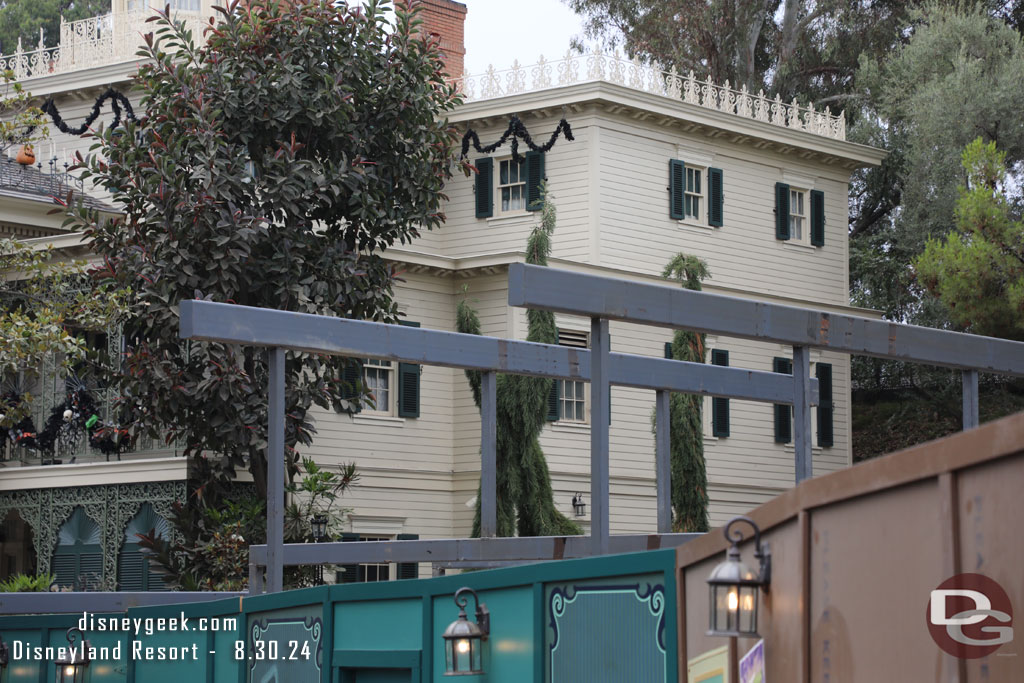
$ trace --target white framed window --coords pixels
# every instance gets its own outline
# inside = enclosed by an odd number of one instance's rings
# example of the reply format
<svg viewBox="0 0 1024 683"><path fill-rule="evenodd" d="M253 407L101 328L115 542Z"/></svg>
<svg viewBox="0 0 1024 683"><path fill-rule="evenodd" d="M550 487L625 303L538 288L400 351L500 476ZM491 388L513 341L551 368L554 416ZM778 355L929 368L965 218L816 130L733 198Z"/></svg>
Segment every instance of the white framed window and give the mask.
<svg viewBox="0 0 1024 683"><path fill-rule="evenodd" d="M525 161L520 163L510 158L498 160L497 189L498 215L526 213L527 191L526 185L527 171Z"/></svg>
<svg viewBox="0 0 1024 683"><path fill-rule="evenodd" d="M685 168L684 209L684 220L704 224L706 211L704 211L706 198L705 193L705 169L687 164Z"/></svg>
<svg viewBox="0 0 1024 683"><path fill-rule="evenodd" d="M391 564L379 562L377 563L364 563L359 565L359 577L362 582L372 582L387 581L391 580ZM362 535L359 540L362 541L386 541L393 539L389 536L380 536Z"/></svg>
<svg viewBox="0 0 1024 683"><path fill-rule="evenodd" d="M789 209L789 218L790 240L797 243L810 244L809 204L807 198L808 190L790 188Z"/></svg>
<svg viewBox="0 0 1024 683"><path fill-rule="evenodd" d="M585 424L589 423L589 392L588 383L575 380L558 380L558 421ZM589 334L585 332L566 330L559 330L559 345L585 349L589 347Z"/></svg>
<svg viewBox="0 0 1024 683"><path fill-rule="evenodd" d="M390 360L370 359L363 359L363 379L365 386L369 389L374 401L373 405L368 403L362 408L364 413L372 415L394 415L395 397L394 364Z"/></svg>

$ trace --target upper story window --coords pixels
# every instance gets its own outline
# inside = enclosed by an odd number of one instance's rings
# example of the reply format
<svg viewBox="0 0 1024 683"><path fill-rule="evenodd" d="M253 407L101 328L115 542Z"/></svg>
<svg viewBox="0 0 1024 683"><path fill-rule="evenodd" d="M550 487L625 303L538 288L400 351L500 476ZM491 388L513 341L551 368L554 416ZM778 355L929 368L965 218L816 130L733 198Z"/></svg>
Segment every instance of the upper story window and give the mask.
<svg viewBox="0 0 1024 683"><path fill-rule="evenodd" d="M390 360L366 359L363 362L363 379L374 400L374 404L366 404L365 411L370 414L385 415L392 415L394 407L394 367Z"/></svg>
<svg viewBox="0 0 1024 683"><path fill-rule="evenodd" d="M723 173L721 169L701 166L674 159L670 163L669 189L670 195L670 218L701 226L718 227L723 226Z"/></svg>
<svg viewBox="0 0 1024 683"><path fill-rule="evenodd" d="M775 187L775 223L776 239L818 247L824 246L824 230L825 226L824 195L822 191L792 187L786 183L778 182Z"/></svg>
<svg viewBox="0 0 1024 683"><path fill-rule="evenodd" d="M356 413L364 412L371 416L395 416L405 418L418 418L420 414L420 380L421 368L419 364L366 358L347 361L343 373L343 383L342 397L350 402L349 412ZM357 399L365 387L372 396L372 403ZM399 324L411 327L419 327L420 323L402 319Z"/></svg>
<svg viewBox="0 0 1024 683"><path fill-rule="evenodd" d="M521 163L510 158L499 161L498 189L500 212L502 214L523 212L526 208L526 175L525 162Z"/></svg>
<svg viewBox="0 0 1024 683"><path fill-rule="evenodd" d="M541 208L540 184L545 178L543 153L530 151L525 154L523 161L517 162L511 158L499 159L485 157L474 160L474 165L477 170L474 187L475 201L475 214L477 218L488 218L496 216L523 214L528 211L535 211Z"/></svg>

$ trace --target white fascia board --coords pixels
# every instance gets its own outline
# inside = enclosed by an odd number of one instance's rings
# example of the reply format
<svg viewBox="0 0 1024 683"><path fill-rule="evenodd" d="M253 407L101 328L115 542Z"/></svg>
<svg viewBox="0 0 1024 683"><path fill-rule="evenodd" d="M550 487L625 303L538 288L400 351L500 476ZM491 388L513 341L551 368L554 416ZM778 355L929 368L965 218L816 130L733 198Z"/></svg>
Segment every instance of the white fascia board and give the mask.
<svg viewBox="0 0 1024 683"><path fill-rule="evenodd" d="M770 142L799 150L807 150L853 162L860 166L878 166L888 154L888 151L828 137L714 110L697 105L603 81L593 81L484 100L477 100L461 105L448 116L450 123L460 123L536 110L560 111L563 106L582 105L594 102L602 102L645 111L654 115L715 129L741 136Z"/></svg>
<svg viewBox="0 0 1024 683"><path fill-rule="evenodd" d="M167 458L137 459L107 462L38 466L6 467L2 469L3 475L0 479L0 491L106 485L171 481L184 481L187 477L187 457L165 457Z"/></svg>
<svg viewBox="0 0 1024 683"><path fill-rule="evenodd" d="M30 78L20 81L25 91L36 97L47 97L63 93L79 93L92 89L105 89L116 85L127 86L138 70L147 60L141 58L129 61Z"/></svg>

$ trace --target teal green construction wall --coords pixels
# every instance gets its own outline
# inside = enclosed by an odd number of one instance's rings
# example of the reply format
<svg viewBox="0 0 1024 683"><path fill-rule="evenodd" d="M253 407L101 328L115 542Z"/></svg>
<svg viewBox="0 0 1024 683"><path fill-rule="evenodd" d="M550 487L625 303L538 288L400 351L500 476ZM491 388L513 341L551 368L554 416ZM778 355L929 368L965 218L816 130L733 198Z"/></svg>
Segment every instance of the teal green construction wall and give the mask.
<svg viewBox="0 0 1024 683"><path fill-rule="evenodd" d="M85 632L93 647L121 645L120 659L90 663L88 683L328 683L443 682L445 661L441 633L459 614L452 595L464 585L475 589L491 614L491 634L483 649L485 675L464 678L465 683L600 683L616 681L677 681L675 551L663 551L545 563L429 579L329 586L199 604L130 609L123 615L131 619L189 618L189 632L156 631L150 634ZM78 622L81 615L0 616L0 635L12 648L12 661L0 678L0 683L44 683L55 680L53 662L17 661L13 643L66 645L65 630ZM201 618L220 620L222 628L216 632L198 630ZM139 648L165 648L149 651L165 660L138 659ZM180 654L184 647L185 660L168 659L173 651Z"/></svg>

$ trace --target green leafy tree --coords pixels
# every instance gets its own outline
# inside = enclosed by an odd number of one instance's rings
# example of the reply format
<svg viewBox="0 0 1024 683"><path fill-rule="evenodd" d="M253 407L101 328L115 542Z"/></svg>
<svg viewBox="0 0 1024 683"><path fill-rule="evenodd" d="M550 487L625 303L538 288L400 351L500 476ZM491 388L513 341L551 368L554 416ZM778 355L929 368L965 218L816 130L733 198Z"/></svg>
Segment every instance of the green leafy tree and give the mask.
<svg viewBox="0 0 1024 683"><path fill-rule="evenodd" d="M1007 154L998 150L995 141L985 142L979 137L964 148L962 159L967 178L966 186L961 189L955 212L958 229L943 238L929 240L924 251L915 262L917 276L925 287L945 304L955 326L975 333L1017 339L1024 339L1024 226L1011 198L1007 196Z"/></svg>
<svg viewBox="0 0 1024 683"><path fill-rule="evenodd" d="M702 397L694 394L673 393L670 398L670 433L671 499L673 511L673 532L705 532L709 530L706 469L703 448ZM678 281L684 288L699 291L703 288L701 282L709 276L706 263L695 256L678 253L664 268L663 277ZM672 358L676 360L703 363L705 356L705 335L687 330L676 330L672 343Z"/></svg>
<svg viewBox="0 0 1024 683"><path fill-rule="evenodd" d="M123 373L116 377L124 423L180 441L190 455L218 454L225 474L247 462L261 495L266 489L267 354L253 348L211 343L182 343L178 337L180 300L196 298L315 314L383 321L399 317L392 293L394 273L379 251L441 225L444 182L449 179L457 136L443 115L460 100L447 82L435 38L416 34L416 15L375 0L355 9L324 0L298 3L255 0L221 9L221 23L207 30L208 44L197 48L190 34L162 13L140 54L148 59L134 84L143 97L138 119L116 130L98 130L93 151L83 162L85 176L109 193L124 214L108 221L82 209L74 214L73 227L87 231L93 249L104 259L102 274L110 281L133 286ZM344 381L344 358L289 352L286 363L286 440L291 474L296 470L296 444L310 444L314 430L309 414L313 405L341 411L353 408L360 391Z"/></svg>
<svg viewBox="0 0 1024 683"><path fill-rule="evenodd" d="M87 330L105 330L113 326L124 314L127 291L104 285L95 289L90 285L84 262L55 259L51 248L38 250L12 239L0 239L0 273L16 275L13 279L0 278L0 380L0 428L6 437L18 438L6 430L16 427L31 411L34 382L46 357L57 357L66 372L80 365L97 366L102 360L89 352L81 332ZM104 374L106 366L98 366L95 374Z"/></svg>
<svg viewBox="0 0 1024 683"><path fill-rule="evenodd" d="M555 380L517 375L499 375L497 379L496 507L498 536L532 536L577 535L583 533L579 526L560 513L555 507L549 470L538 438L546 422L548 398ZM545 266L551 251L551 239L556 223L556 208L547 192L546 184L542 184L541 223L532 230L527 242L526 263ZM527 341L551 344L558 344L558 334L553 312L527 309L528 326ZM461 300L457 308L456 328L459 332L481 335L480 321L476 312L466 300ZM477 407L481 405L481 381L479 372L466 371ZM480 535L480 497L478 493L473 529L474 538Z"/></svg>
<svg viewBox="0 0 1024 683"><path fill-rule="evenodd" d="M67 22L107 14L111 8L111 0L3 0L0 4L0 55L14 54L20 37L24 51L37 49L42 29L44 46L55 47L60 41L60 19L62 14Z"/></svg>
<svg viewBox="0 0 1024 683"><path fill-rule="evenodd" d="M15 81L14 73L8 70L0 72L0 155L6 156L10 148L21 145L29 145L48 136L48 129L44 124L43 112L31 103L32 99L30 93L24 89L21 83Z"/></svg>

